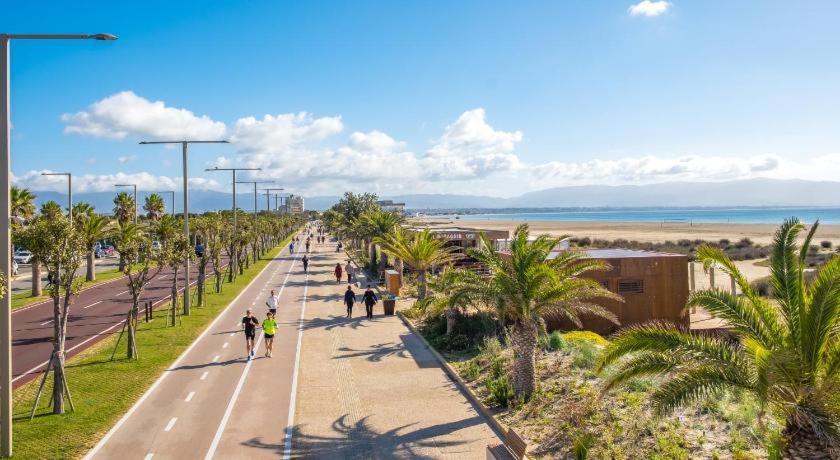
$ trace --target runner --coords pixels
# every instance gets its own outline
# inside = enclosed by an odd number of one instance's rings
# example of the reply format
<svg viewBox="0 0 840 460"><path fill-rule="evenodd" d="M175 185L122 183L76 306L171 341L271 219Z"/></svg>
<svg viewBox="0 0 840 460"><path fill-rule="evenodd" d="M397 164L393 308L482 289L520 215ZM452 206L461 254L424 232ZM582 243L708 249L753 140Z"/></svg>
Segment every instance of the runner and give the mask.
<svg viewBox="0 0 840 460"><path fill-rule="evenodd" d="M263 321L262 326L264 333L266 351L265 354L266 357L271 358L273 350L273 341L276 330L277 325L274 313L270 312L266 314L266 319Z"/></svg>
<svg viewBox="0 0 840 460"><path fill-rule="evenodd" d="M290 254L294 253L294 241L291 241L289 245L289 250Z"/></svg>
<svg viewBox="0 0 840 460"><path fill-rule="evenodd" d="M340 264L341 263L336 263L336 265L334 271L337 285L341 282L342 276L342 268Z"/></svg>
<svg viewBox="0 0 840 460"><path fill-rule="evenodd" d="M308 238L305 243L306 250L307 254L310 250L310 241Z"/></svg>
<svg viewBox="0 0 840 460"><path fill-rule="evenodd" d="M345 271L347 276L347 282L348 284L352 282L352 277L354 269L352 265L350 260L348 259L345 267Z"/></svg>
<svg viewBox="0 0 840 460"><path fill-rule="evenodd" d="M308 267L309 259L305 254L302 260L304 271L306 273L308 273Z"/></svg>
<svg viewBox="0 0 840 460"><path fill-rule="evenodd" d="M349 284L347 288L344 295L344 303L347 309L347 318L352 318L352 310L356 299L356 295Z"/></svg>
<svg viewBox="0 0 840 460"><path fill-rule="evenodd" d="M376 303L378 299L373 291L369 284L366 290L363 295L363 301L365 305L366 309L367 319L373 319L373 307Z"/></svg>
<svg viewBox="0 0 840 460"><path fill-rule="evenodd" d="M276 315L277 305L278 301L278 297L276 295L274 290L271 290L269 295L265 303L268 308L271 315Z"/></svg>
<svg viewBox="0 0 840 460"><path fill-rule="evenodd" d="M256 327L259 326L259 321L256 317L252 315L252 309L248 308L246 311L246 315L242 318L242 326L245 334L246 342L247 359L250 361L253 357L255 352L254 347L256 331Z"/></svg>

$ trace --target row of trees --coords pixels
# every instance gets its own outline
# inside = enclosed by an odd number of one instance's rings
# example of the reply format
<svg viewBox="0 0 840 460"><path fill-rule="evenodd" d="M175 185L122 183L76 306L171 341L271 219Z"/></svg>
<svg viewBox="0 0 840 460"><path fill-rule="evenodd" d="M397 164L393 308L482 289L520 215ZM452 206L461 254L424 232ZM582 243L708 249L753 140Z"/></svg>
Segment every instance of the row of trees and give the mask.
<svg viewBox="0 0 840 460"><path fill-rule="evenodd" d="M215 277L215 293L222 290L225 257L239 261L236 265L228 263L228 281L232 281L246 268L298 227L301 219L287 215L279 216L266 213L255 216L239 211L237 232L232 232L233 213L229 211L208 213L190 218L190 236L183 235L183 218L167 215L162 201L149 196L146 206L148 220L134 224L134 204L132 195L121 193L114 200L114 219L95 213L93 207L85 203L73 205L72 221L57 202L51 201L43 203L39 213L35 213L34 196L29 190L12 188L14 242L33 252L33 278L40 278L40 266L45 267L51 278L49 294L53 301L53 351L43 378L53 371L53 413L64 413L65 395L69 395L65 375L65 344L69 312L83 282L79 274L83 263L87 262L87 280L95 279L94 245L106 237L113 242L120 255L120 271L124 274L132 299L123 331L127 339L126 357L130 359L138 359L136 336L140 299L146 286L162 269L172 270L171 299L168 317L170 325L175 326L178 312L178 273L185 261L198 259L197 306L203 306L205 299L206 270L211 266Z"/></svg>

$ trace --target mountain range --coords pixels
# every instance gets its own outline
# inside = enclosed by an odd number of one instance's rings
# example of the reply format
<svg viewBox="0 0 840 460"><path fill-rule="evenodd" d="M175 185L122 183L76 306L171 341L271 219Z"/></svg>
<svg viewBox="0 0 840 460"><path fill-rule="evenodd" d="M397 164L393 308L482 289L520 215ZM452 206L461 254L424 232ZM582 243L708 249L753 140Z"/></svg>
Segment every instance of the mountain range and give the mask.
<svg viewBox="0 0 840 460"><path fill-rule="evenodd" d="M613 186L591 185L559 187L525 193L519 196L507 198L480 195L428 194L386 195L381 198L405 203L408 210L500 209L523 208L616 208L639 207L758 207L813 206L840 207L840 182L766 179L752 179L724 182L671 182L654 184ZM229 209L232 204L232 194L212 191L190 191L190 208L193 213L219 209ZM74 193L74 202L83 201L90 203L100 212L111 212L115 194L110 192ZM305 198L306 209L315 210L327 209L338 200L338 196L314 196ZM64 204L67 195L48 191L37 192L37 204L47 200L54 200ZM253 211L253 194L237 193L237 206L246 211ZM259 209L265 209L266 203L265 196L260 196L257 202ZM181 196L176 194L176 212L182 212ZM142 204L145 193L138 192ZM170 197L164 196L168 210Z"/></svg>

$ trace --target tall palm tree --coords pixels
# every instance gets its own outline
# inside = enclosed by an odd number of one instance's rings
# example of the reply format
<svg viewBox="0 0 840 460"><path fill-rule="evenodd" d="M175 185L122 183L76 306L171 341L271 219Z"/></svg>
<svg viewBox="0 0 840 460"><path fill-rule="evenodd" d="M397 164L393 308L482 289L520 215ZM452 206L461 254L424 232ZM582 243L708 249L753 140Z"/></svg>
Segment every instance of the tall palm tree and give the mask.
<svg viewBox="0 0 840 460"><path fill-rule="evenodd" d="M64 214L62 206L55 201L50 200L41 204L40 213L43 218L50 219L54 219Z"/></svg>
<svg viewBox="0 0 840 460"><path fill-rule="evenodd" d="M147 218L153 221L159 220L165 213L165 203L162 197L158 193L153 193L145 198L145 202L143 208L146 213Z"/></svg>
<svg viewBox="0 0 840 460"><path fill-rule="evenodd" d="M94 213L94 206L88 203L84 202L78 202L73 205L73 213L74 219L83 217Z"/></svg>
<svg viewBox="0 0 840 460"><path fill-rule="evenodd" d="M36 196L28 189L12 186L10 190L10 207L11 225L13 234L19 234L23 229L25 224L33 219L35 215L36 209L34 202ZM34 256L31 262L31 286L32 296L36 297L42 295L41 284L41 264ZM14 245L12 245L12 252L14 252Z"/></svg>
<svg viewBox="0 0 840 460"><path fill-rule="evenodd" d="M377 243L382 247L382 251L396 258L400 259L418 273L418 300L424 300L427 294L428 274L433 268L446 264L454 260L453 248L445 247L444 241L435 237L428 229L418 232L408 233L397 226L393 232L377 239Z"/></svg>
<svg viewBox="0 0 840 460"><path fill-rule="evenodd" d="M132 261L127 260L121 249L121 246L126 246L128 247L134 244L139 236L143 234L139 226L130 221L120 221L118 220L116 228L112 230L112 236L115 241L116 249L119 254L119 269L121 272L125 271L125 265Z"/></svg>
<svg viewBox="0 0 840 460"><path fill-rule="evenodd" d="M87 257L86 281L94 281L96 277L95 270L95 253L94 249L97 242L102 239L108 234L111 221L105 216L97 214L89 214L82 219L80 226L85 242L85 247L88 252Z"/></svg>
<svg viewBox="0 0 840 460"><path fill-rule="evenodd" d="M810 286L805 283L804 272L810 243L818 225L812 226L801 246L797 247L797 236L806 228L796 218L785 220L775 234L771 254L771 281L775 299L771 300L760 297L735 265L719 248L703 247L696 254L706 267L717 266L736 281L743 294L739 296L715 289L698 291L690 296L687 307L701 306L715 316L726 321L737 338L737 343L682 332L666 324L657 323L632 327L620 333L605 350L599 365L601 369L614 364L614 370L607 379L607 389L623 384L634 377L651 375L663 378L664 382L651 395L657 412L665 413L696 400L715 395L726 389L740 388L754 395L762 407L784 420L783 453L786 458L828 459L840 457L840 401L840 295L840 257L835 256L822 267Z"/></svg>
<svg viewBox="0 0 840 460"><path fill-rule="evenodd" d="M119 192L113 200L114 206L113 211L114 215L119 223L123 223L134 220L136 209L133 195L126 192Z"/></svg>
<svg viewBox="0 0 840 460"><path fill-rule="evenodd" d="M459 313L470 307L479 305L478 299L472 296L469 289L463 289L466 283L470 283L474 281L472 272L465 270L448 267L430 280L429 285L431 293L426 299L426 303L422 303L425 315L438 316L444 313L446 320L446 335L452 335Z"/></svg>
<svg viewBox="0 0 840 460"><path fill-rule="evenodd" d="M491 242L482 236L480 247L469 249L468 254L489 270L489 276L483 276L471 271L469 276L461 282L461 286L457 291L465 292L497 311L498 316L510 324L510 334L514 355L512 375L512 385L517 396L528 400L535 388L535 356L540 322L546 318L567 319L581 328L581 316L599 317L618 323L614 314L590 301L597 298L622 299L618 296L603 288L599 282L582 276L587 272L610 269L605 261L588 258L584 252L564 251L551 258L552 250L563 242L565 238L542 235L533 240L529 240L529 228L526 223L516 228L507 254L500 254Z"/></svg>
<svg viewBox="0 0 840 460"><path fill-rule="evenodd" d="M385 212L380 209L376 209L365 213L360 217L361 225L365 230L364 231L370 240L369 251L369 258L372 264L376 257L376 241L386 237L395 231L396 227L400 225L404 220L402 216L393 212ZM379 259L379 271L383 271L387 264L387 260L384 256Z"/></svg>

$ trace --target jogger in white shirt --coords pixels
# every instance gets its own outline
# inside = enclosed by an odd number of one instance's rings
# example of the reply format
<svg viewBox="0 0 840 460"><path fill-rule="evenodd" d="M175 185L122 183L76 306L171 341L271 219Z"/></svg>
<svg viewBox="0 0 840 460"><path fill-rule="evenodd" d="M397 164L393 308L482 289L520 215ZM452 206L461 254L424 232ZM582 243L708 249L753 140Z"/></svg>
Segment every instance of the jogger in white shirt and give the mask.
<svg viewBox="0 0 840 460"><path fill-rule="evenodd" d="M265 303L269 310L272 315L275 315L277 310L278 297L276 295L274 290L271 290L269 295Z"/></svg>

